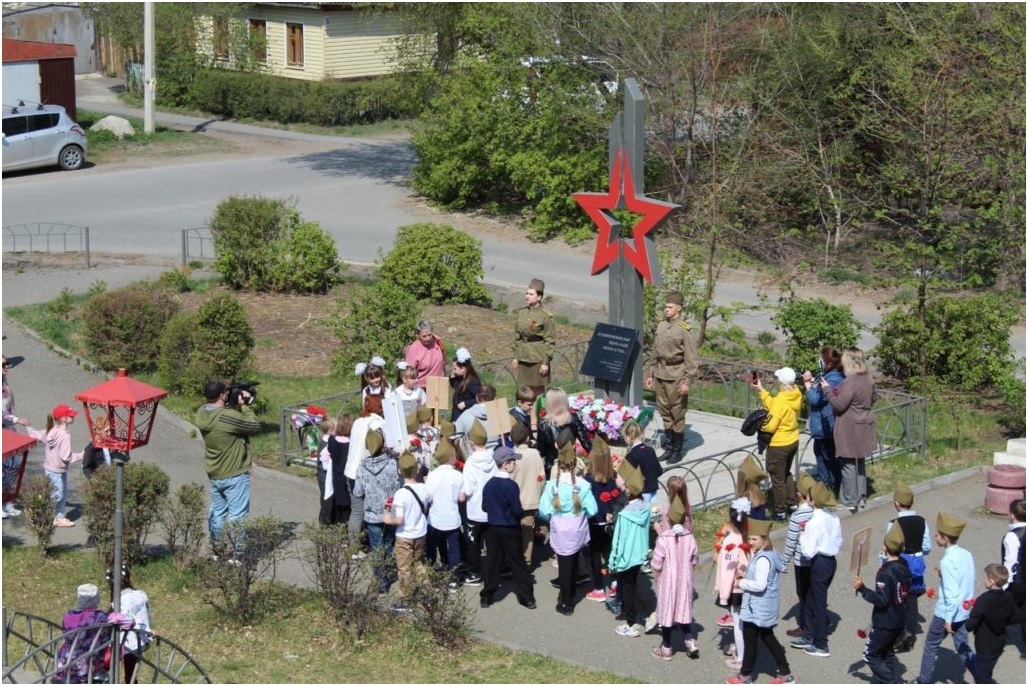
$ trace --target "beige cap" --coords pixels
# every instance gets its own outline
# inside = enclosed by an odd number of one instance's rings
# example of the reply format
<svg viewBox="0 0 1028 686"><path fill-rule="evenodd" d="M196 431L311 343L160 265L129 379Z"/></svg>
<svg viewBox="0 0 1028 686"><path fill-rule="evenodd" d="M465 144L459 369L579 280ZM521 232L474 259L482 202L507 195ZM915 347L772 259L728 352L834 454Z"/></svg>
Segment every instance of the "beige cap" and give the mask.
<svg viewBox="0 0 1028 686"><path fill-rule="evenodd" d="M478 446L484 446L488 440L488 436L486 430L479 420L475 419L472 423L470 430L468 432L468 436L472 444Z"/></svg>
<svg viewBox="0 0 1028 686"><path fill-rule="evenodd" d="M913 505L914 499L914 495L911 489L904 482L899 482L895 488L894 497L895 502L904 507L909 507Z"/></svg>

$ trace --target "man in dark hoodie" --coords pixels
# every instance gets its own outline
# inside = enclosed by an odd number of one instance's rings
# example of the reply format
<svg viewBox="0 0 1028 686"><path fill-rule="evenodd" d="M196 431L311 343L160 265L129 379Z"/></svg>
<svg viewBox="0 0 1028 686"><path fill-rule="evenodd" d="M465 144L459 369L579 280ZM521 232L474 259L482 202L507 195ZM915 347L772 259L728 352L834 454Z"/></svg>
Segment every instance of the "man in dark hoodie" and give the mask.
<svg viewBox="0 0 1028 686"><path fill-rule="evenodd" d="M382 434L375 430L369 430L365 442L369 455L363 459L358 470L352 495L364 500L364 520L379 592L386 593L395 579L387 570L387 561L394 556L395 527L383 523L387 501L391 507L392 496L403 484L399 473L398 456L393 450L384 449L384 439Z"/></svg>
<svg viewBox="0 0 1028 686"><path fill-rule="evenodd" d="M211 546L216 555L223 546L221 538L226 521L231 523L248 517L250 505L250 470L252 461L248 451L249 437L260 432L260 424L249 402L250 394L245 390L240 392L238 407L227 407L228 389L223 382L211 379L205 383L206 404L197 410L195 422L204 440L206 469L210 484L209 532Z"/></svg>

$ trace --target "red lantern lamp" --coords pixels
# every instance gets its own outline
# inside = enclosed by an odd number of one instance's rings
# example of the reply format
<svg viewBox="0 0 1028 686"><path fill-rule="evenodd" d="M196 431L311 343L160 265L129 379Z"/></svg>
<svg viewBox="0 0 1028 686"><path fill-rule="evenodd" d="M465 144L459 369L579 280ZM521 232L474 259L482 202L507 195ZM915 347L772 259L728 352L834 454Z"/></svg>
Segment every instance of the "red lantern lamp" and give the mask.
<svg viewBox="0 0 1028 686"><path fill-rule="evenodd" d="M95 447L128 452L132 449L147 445L151 434L159 402L169 395L166 391L128 377L125 369L119 369L116 377L75 395L75 399L83 403L87 424Z"/></svg>

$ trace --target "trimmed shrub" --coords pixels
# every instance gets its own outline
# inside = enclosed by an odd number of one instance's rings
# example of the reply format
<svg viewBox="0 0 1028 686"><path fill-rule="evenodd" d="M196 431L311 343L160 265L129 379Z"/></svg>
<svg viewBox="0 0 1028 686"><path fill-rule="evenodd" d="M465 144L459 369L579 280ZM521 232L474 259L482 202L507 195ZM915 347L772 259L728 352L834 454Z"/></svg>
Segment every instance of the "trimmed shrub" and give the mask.
<svg viewBox="0 0 1028 686"><path fill-rule="evenodd" d="M339 281L340 268L335 240L314 222L301 222L279 240L276 260L271 271L273 290L282 292L308 294L315 293L325 293Z"/></svg>
<svg viewBox="0 0 1028 686"><path fill-rule="evenodd" d="M132 372L152 371L157 364L161 335L167 323L180 307L173 294L150 284L138 284L100 294L88 300L83 312L83 331L84 343L94 362L102 368L111 370L123 367Z"/></svg>
<svg viewBox="0 0 1028 686"><path fill-rule="evenodd" d="M159 342L158 377L163 388L175 393L201 392L202 386L191 386L193 381L186 374L194 346L194 335L197 325L197 314L192 312L179 312L171 318L165 327Z"/></svg>
<svg viewBox="0 0 1028 686"><path fill-rule="evenodd" d="M157 522L169 492L170 476L156 465L150 463L130 462L124 466L123 499L123 524L122 559L125 564L134 564L144 560L146 540L153 526ZM84 513L84 522L101 560L105 565L113 558L114 544L114 518L116 502L116 478L115 467L97 470L85 484Z"/></svg>
<svg viewBox="0 0 1028 686"><path fill-rule="evenodd" d="M332 82L328 81L309 82L265 74L246 73L219 69L201 69L196 72L191 84L188 104L205 111L229 117L277 121L283 123L306 123L322 126L337 126L368 123L395 118L412 118L418 116L423 106L424 96L401 77L379 77L363 81Z"/></svg>
<svg viewBox="0 0 1028 686"><path fill-rule="evenodd" d="M283 201L257 197L231 197L219 203L210 222L210 226L216 254L214 269L220 273L225 283L232 288L241 289L268 290L271 282L270 271L275 259L274 250L290 210Z"/></svg>
<svg viewBox="0 0 1028 686"><path fill-rule="evenodd" d="M410 293L387 281L377 281L356 289L349 303L340 301L333 330L341 345L333 358L333 372L345 376L352 375L355 364L360 361L367 361L373 355L382 355L386 360L399 359L411 338L420 317L420 309L416 300Z"/></svg>
<svg viewBox="0 0 1028 686"><path fill-rule="evenodd" d="M253 333L242 304L230 293L223 292L215 294L202 304L196 313L196 326L193 333L192 349L185 373L190 388L201 388L205 378L216 378L233 379L250 372L251 356L254 345Z"/></svg>
<svg viewBox="0 0 1028 686"><path fill-rule="evenodd" d="M303 558L310 577L315 583L319 591L325 595L339 624L354 633L355 641L359 642L384 620L375 595L368 593L369 584L378 583L371 577L369 565L362 559L353 559L361 550L360 542L354 541L346 526L327 526L305 524L302 537L311 544L304 547Z"/></svg>
<svg viewBox="0 0 1028 686"><path fill-rule="evenodd" d="M303 222L299 213L284 201L258 197L231 197L219 204L210 223L216 254L214 266L228 286L237 289L299 293L325 292L337 282L339 269L335 241L314 222Z"/></svg>
<svg viewBox="0 0 1028 686"><path fill-rule="evenodd" d="M419 223L399 227L392 250L379 262L376 271L378 277L413 295L416 299L436 304L464 303L488 305L491 299L481 281L483 276L481 241L448 225L429 223Z"/></svg>

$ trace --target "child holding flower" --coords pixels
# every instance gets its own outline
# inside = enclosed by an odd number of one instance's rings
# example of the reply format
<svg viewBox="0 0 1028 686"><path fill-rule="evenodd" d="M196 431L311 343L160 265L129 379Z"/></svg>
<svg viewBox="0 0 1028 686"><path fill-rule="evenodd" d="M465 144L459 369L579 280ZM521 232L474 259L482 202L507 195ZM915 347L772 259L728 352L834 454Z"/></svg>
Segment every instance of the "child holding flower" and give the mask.
<svg viewBox="0 0 1028 686"><path fill-rule="evenodd" d="M976 684L987 684L996 683L993 677L993 671L1006 643L1006 629L1008 624L1016 623L1015 608L1016 599L1012 599L1008 593L1003 590L1009 579L1009 573L1004 565L994 563L986 566L984 570L986 591L976 599L964 601L964 608L970 607L970 614L966 624L967 631L975 635L975 652L968 656L966 662Z"/></svg>
<svg viewBox="0 0 1028 686"><path fill-rule="evenodd" d="M911 575L907 562L899 557L904 545L904 536L899 527L893 527L885 536L883 550L886 558L876 575L874 589L867 588L859 576L853 579L853 586L865 600L873 604L871 629L867 636L864 652L864 660L880 683L899 683L895 647L904 630L906 611L906 599L911 585Z"/></svg>
<svg viewBox="0 0 1028 686"><path fill-rule="evenodd" d="M592 580L594 589L586 595L587 599L598 602L605 602L611 590L611 579L607 567L611 551L613 526L615 507L623 494L615 479L610 450L606 442L601 438L597 438L590 453L589 468L584 478L590 485L598 507L596 514L589 519L590 536L589 547Z"/></svg>

